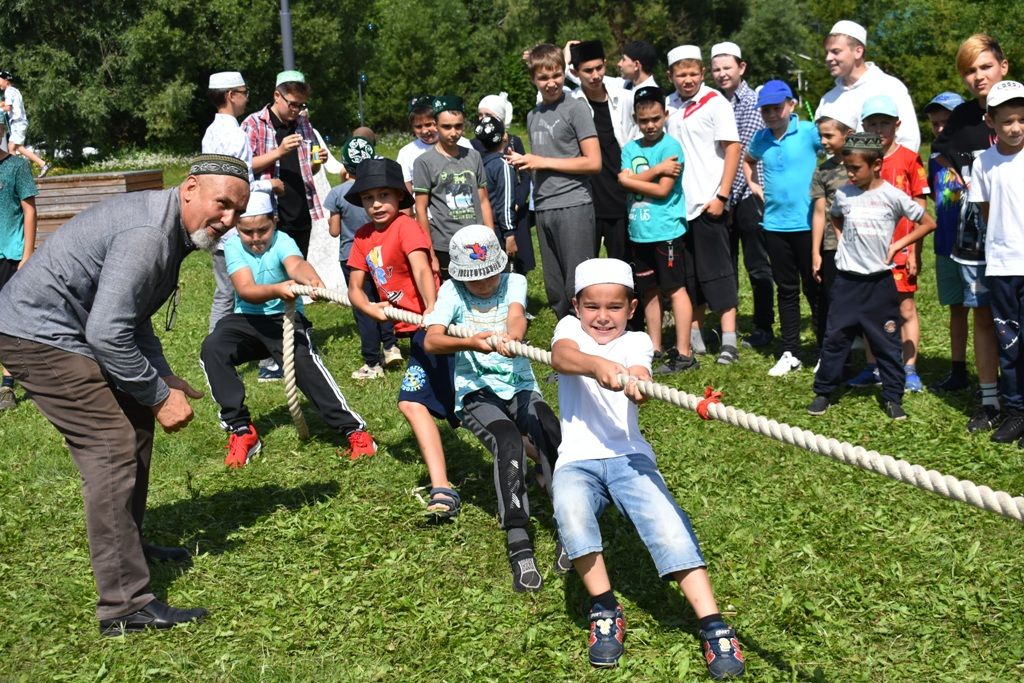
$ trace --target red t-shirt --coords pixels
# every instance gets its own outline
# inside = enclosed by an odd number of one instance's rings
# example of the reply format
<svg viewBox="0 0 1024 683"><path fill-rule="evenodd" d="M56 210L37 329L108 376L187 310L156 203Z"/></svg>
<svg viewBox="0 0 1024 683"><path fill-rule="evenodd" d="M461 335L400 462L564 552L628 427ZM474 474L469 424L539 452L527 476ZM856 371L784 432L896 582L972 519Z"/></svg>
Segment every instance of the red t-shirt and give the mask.
<svg viewBox="0 0 1024 683"><path fill-rule="evenodd" d="M416 287L408 257L414 251L422 249L429 260L430 245L422 229L416 221L401 213L385 230L377 230L371 222L357 229L347 265L352 268L368 272L373 279L381 301L386 301L395 307L422 315L426 307ZM419 328L415 325L395 320L394 325L396 333L415 333ZM433 273L435 292L440 285L438 275Z"/></svg>
<svg viewBox="0 0 1024 683"><path fill-rule="evenodd" d="M896 151L883 159L881 173L881 178L909 196L915 198L930 194L926 170L917 153L901 145L897 145ZM906 218L901 218L898 222L891 242L901 239L912 231L914 223ZM906 263L907 253L898 253L894 259L894 264L901 265Z"/></svg>

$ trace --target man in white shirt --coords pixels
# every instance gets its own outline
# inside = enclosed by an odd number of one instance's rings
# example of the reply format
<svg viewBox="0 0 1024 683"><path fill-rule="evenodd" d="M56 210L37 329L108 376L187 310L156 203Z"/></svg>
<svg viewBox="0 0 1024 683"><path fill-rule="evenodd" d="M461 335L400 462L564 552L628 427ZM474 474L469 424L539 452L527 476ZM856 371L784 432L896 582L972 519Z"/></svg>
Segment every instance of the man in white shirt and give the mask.
<svg viewBox="0 0 1024 683"><path fill-rule="evenodd" d="M840 107L858 121L856 130L861 131L860 114L865 101L876 95L887 95L896 102L899 112L900 125L895 139L898 143L916 152L919 148L921 140L918 121L908 89L902 81L885 73L872 62L865 61L867 33L864 27L852 21L842 20L834 25L825 40L825 64L837 84L822 97L815 115L815 120L819 118L822 107L829 105Z"/></svg>
<svg viewBox="0 0 1024 683"><path fill-rule="evenodd" d="M13 84L14 76L8 71L0 69L0 87L3 91L3 98L0 102L0 109L7 114L9 121L8 153L22 155L41 169L38 177L43 178L50 170L51 164L45 161L30 149L24 146L28 125L28 121L23 99L21 93Z"/></svg>

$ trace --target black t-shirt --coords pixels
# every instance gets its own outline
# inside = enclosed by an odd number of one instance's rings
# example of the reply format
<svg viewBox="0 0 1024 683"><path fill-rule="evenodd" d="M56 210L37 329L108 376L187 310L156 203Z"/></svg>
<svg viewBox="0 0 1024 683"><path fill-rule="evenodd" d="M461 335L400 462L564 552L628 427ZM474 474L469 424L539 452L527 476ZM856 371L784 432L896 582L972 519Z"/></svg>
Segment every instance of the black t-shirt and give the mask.
<svg viewBox="0 0 1024 683"><path fill-rule="evenodd" d="M288 232L302 232L311 230L312 222L307 200L304 181L302 176L298 151L296 150L282 157L279 162L279 176L286 190L278 199L278 209L279 225ZM281 121L271 109L269 113L275 129L277 143L279 146L284 138L296 132L296 122L286 123Z"/></svg>
<svg viewBox="0 0 1024 683"><path fill-rule="evenodd" d="M953 167L965 180L969 179L974 159L982 152L996 143L995 132L984 121L984 111L976 99L964 102L953 110L943 132L932 144L932 154L939 154L951 163ZM970 263L983 263L985 259L984 248L986 226L976 206L967 202L965 191L961 206L960 220L952 249L952 256L957 260Z"/></svg>
<svg viewBox="0 0 1024 683"><path fill-rule="evenodd" d="M595 211L595 217L617 219L626 217L626 192L618 183L621 159L621 149L615 135L608 102L597 102L587 99L593 111L593 116L602 158L602 168L600 173L590 177Z"/></svg>

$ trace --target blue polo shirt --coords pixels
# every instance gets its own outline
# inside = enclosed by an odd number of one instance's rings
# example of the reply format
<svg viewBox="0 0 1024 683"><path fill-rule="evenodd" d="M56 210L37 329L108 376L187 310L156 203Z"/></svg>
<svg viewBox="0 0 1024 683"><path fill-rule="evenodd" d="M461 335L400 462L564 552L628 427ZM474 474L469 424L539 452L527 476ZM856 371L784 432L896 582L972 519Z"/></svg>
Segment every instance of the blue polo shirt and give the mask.
<svg viewBox="0 0 1024 683"><path fill-rule="evenodd" d="M289 279L283 263L285 259L291 256L303 257L293 238L279 230L275 230L271 243L263 254L254 254L244 247L240 237L236 234L228 239L224 248L226 266L229 276L244 268L249 268L256 285L276 284ZM273 316L284 314L284 304L280 298L272 299L260 304L256 304L245 301L235 291L235 303L234 312L240 314ZM296 311L303 312L303 306L300 297L296 301Z"/></svg>
<svg viewBox="0 0 1024 683"><path fill-rule="evenodd" d="M777 139L768 127L759 131L752 138L747 150L748 155L762 162L763 168L765 204L763 220L763 228L768 231L787 232L809 231L811 227L811 209L810 186L817 164L817 155L822 148L816 126L812 123L799 120L795 114L791 114L789 126L781 139Z"/></svg>

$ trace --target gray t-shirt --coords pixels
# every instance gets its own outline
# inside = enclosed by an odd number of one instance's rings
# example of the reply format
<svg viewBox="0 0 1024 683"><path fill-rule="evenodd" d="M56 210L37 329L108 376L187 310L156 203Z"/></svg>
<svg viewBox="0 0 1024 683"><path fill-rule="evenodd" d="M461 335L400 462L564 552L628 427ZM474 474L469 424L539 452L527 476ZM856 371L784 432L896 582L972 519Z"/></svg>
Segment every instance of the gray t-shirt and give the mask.
<svg viewBox="0 0 1024 683"><path fill-rule="evenodd" d="M324 201L324 207L331 214L340 214L341 224L339 247L339 259L341 263L347 263L354 240L355 232L361 227L371 221L365 210L350 203L345 199L345 195L356 181L349 180L331 189Z"/></svg>
<svg viewBox="0 0 1024 683"><path fill-rule="evenodd" d="M33 341L94 359L117 388L133 396L141 405L154 406L170 395L162 376L172 374L149 320L176 289L181 262L195 248L181 224L178 187L165 190L133 192L108 199L75 216L50 237L0 293L0 333Z"/></svg>
<svg viewBox="0 0 1024 683"><path fill-rule="evenodd" d="M552 105L540 104L527 114L527 125L530 137L532 153L543 157L562 158L581 157L580 141L597 136L595 124L589 109L584 101L563 95L563 99ZM592 203L592 196L588 176L542 170L534 171L533 199L536 210L560 209Z"/></svg>
<svg viewBox="0 0 1024 683"><path fill-rule="evenodd" d="M472 149L467 149L460 146L456 157L448 157L432 147L417 158L413 165L413 194L429 194L429 219L432 243L436 251L447 251L450 240L461 227L483 223L479 190L487 187L487 179L479 153Z"/></svg>
<svg viewBox="0 0 1024 683"><path fill-rule="evenodd" d="M897 222L902 216L917 223L922 217L925 210L908 195L884 181L878 188L865 191L854 185L848 185L837 189L830 214L843 219L835 261L837 270L866 275L879 273L891 269L887 254Z"/></svg>

